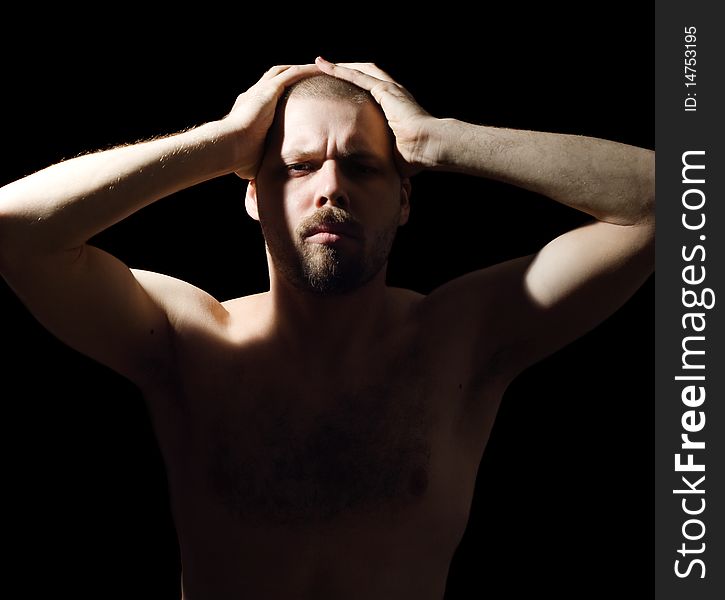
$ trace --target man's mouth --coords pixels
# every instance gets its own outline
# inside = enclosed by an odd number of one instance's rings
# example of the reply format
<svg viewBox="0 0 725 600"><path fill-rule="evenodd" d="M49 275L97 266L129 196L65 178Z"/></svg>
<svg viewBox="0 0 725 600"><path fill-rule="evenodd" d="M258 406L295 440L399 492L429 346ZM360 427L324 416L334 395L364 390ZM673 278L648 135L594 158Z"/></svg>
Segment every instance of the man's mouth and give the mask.
<svg viewBox="0 0 725 600"><path fill-rule="evenodd" d="M346 239L351 239L358 240L362 238L354 225L346 223L328 223L315 226L309 230L305 236L306 241L313 243L334 243Z"/></svg>

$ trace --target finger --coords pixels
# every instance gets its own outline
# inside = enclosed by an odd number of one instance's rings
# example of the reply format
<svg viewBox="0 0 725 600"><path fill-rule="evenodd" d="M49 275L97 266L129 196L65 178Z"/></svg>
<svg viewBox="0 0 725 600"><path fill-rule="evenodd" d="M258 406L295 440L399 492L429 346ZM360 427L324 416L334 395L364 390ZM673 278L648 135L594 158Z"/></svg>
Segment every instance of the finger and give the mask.
<svg viewBox="0 0 725 600"><path fill-rule="evenodd" d="M299 80L313 75L320 74L320 70L316 64L307 64L303 65L297 65L291 66L274 77L273 81L284 88L294 83Z"/></svg>
<svg viewBox="0 0 725 600"><path fill-rule="evenodd" d="M261 78L261 80L265 80L270 79L278 75L289 68L293 65L278 65L272 67L265 72Z"/></svg>
<svg viewBox="0 0 725 600"><path fill-rule="evenodd" d="M317 57L316 63L320 70L326 73L350 82L366 90L371 91L382 83L390 83L356 69L329 62L321 57Z"/></svg>
<svg viewBox="0 0 725 600"><path fill-rule="evenodd" d="M409 96L411 96L410 92L402 85L395 80L386 72L373 63L335 63L335 64L357 70L392 84Z"/></svg>
<svg viewBox="0 0 725 600"><path fill-rule="evenodd" d="M386 96L393 96L397 98L406 97L412 99L407 91L401 86L392 80L381 79L361 71L330 62L318 57L316 63L322 72L350 82L365 90L369 91L378 104L384 107Z"/></svg>
<svg viewBox="0 0 725 600"><path fill-rule="evenodd" d="M382 80L399 85L389 74L381 69L373 63L335 63L339 65L357 70Z"/></svg>
<svg viewBox="0 0 725 600"><path fill-rule="evenodd" d="M312 64L305 65L281 65L275 66L266 71L260 80L261 81L270 80L281 76L285 77L297 77L302 71L302 77L318 73L320 72L316 65Z"/></svg>

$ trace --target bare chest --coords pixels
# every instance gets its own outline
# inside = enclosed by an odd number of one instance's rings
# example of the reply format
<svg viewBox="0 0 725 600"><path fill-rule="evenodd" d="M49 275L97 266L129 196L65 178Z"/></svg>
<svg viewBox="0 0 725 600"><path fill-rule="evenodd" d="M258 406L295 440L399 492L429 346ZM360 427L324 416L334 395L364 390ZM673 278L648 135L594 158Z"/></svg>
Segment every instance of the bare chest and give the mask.
<svg viewBox="0 0 725 600"><path fill-rule="evenodd" d="M469 445L461 434L462 408L482 392L469 386L471 377L457 357L428 351L431 346L412 338L384 345L361 360L351 361L281 355L262 346L244 354L196 350L182 356L173 404L178 416L167 439L175 438L175 443L160 442L170 468L170 483L187 496L192 495L206 507L239 524L260 523L287 528L339 522L341 516L363 521L366 517L429 514L445 504L452 493L463 500L473 491L480 444ZM487 427L485 422L478 436L483 442Z"/></svg>
<svg viewBox="0 0 725 600"><path fill-rule="evenodd" d="M247 375L219 379L235 382L214 393L217 401L204 412L204 432L200 432L199 466L210 494L220 502L230 514L241 520L263 521L287 525L330 521L342 514L365 513L403 508L423 497L429 487L434 434L437 415L431 403L431 390L418 360L411 356L405 364L382 365L376 361L353 368L332 365L304 368L259 365Z"/></svg>

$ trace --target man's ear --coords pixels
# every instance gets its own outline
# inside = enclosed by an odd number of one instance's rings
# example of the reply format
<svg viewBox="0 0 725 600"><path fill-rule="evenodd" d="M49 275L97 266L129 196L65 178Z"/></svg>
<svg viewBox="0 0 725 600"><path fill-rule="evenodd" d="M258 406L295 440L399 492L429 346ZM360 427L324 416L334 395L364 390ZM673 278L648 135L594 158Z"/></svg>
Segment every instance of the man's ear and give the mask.
<svg viewBox="0 0 725 600"><path fill-rule="evenodd" d="M259 216L257 202L256 180L252 179L248 183L245 196L245 205L246 211L252 219L259 221Z"/></svg>
<svg viewBox="0 0 725 600"><path fill-rule="evenodd" d="M399 226L405 225L408 222L410 210L410 197L412 190L412 186L409 178L401 178L401 188L400 192L401 208L401 212Z"/></svg>

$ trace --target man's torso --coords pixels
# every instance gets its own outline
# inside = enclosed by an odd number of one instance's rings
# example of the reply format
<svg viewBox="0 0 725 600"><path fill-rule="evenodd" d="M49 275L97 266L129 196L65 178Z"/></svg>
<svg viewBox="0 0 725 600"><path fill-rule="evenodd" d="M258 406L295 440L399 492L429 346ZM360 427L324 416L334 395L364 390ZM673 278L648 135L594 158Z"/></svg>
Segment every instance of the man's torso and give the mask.
<svg viewBox="0 0 725 600"><path fill-rule="evenodd" d="M477 469L505 386L504 379L492 369L495 344L472 347L420 310L426 297L403 290L393 290L396 306L394 325L371 346L333 353L312 345L303 352L256 328L256 317L268 299L262 294L240 299L229 304L230 322L222 328L212 324L182 333L175 345L175 367L160 385L146 392L168 473L172 503L181 547L186 600L226 598L442 598L448 566L467 523Z"/></svg>

